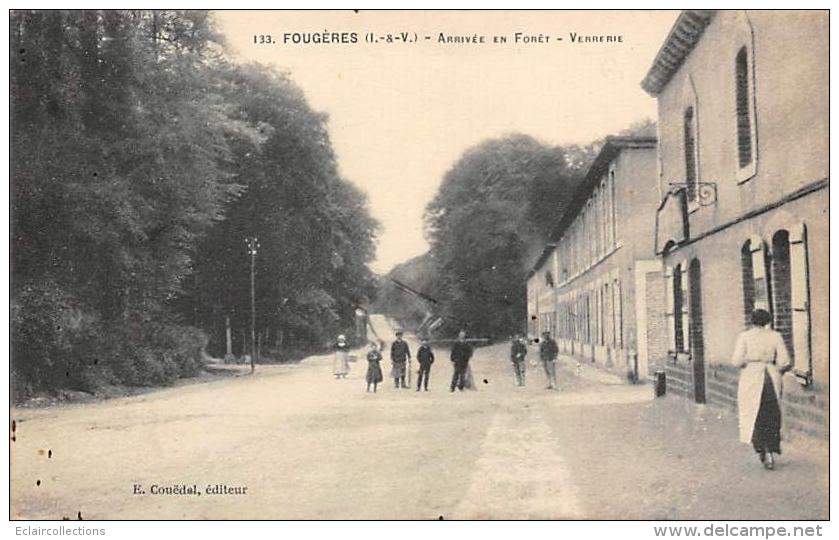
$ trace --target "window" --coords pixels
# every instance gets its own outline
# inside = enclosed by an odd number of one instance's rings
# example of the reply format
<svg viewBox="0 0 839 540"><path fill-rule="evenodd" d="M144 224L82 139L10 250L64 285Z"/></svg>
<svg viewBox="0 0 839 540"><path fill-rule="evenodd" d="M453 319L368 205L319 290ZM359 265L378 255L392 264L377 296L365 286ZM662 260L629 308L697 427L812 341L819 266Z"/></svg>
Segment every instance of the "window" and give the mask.
<svg viewBox="0 0 839 540"><path fill-rule="evenodd" d="M550 287L554 287L554 281L553 276L550 270L545 271L545 282L546 286Z"/></svg>
<svg viewBox="0 0 839 540"><path fill-rule="evenodd" d="M593 336L593 342L598 345L601 345L601 313L602 297L600 289L595 287L592 291L594 307L593 328L594 333Z"/></svg>
<svg viewBox="0 0 839 540"><path fill-rule="evenodd" d="M755 32L747 10L736 10L732 27L735 46L732 50L733 76L734 74L733 89L734 121L732 126L736 145L732 146L732 163L737 182L743 183L756 175L759 156L759 148L757 132L758 128L756 114L756 79Z"/></svg>
<svg viewBox="0 0 839 540"><path fill-rule="evenodd" d="M753 308L771 311L770 301L769 303L770 296L765 245L763 241L757 236L753 236L749 241L750 249L752 257L752 268L754 284Z"/></svg>
<svg viewBox="0 0 839 540"><path fill-rule="evenodd" d="M753 236L744 244L741 253L745 324L750 324L752 309L763 309L772 312L774 327L783 337L798 374L808 379L811 375L810 342L809 283L805 225L800 224L787 230L777 231L772 237L770 253L765 244L759 237Z"/></svg>
<svg viewBox="0 0 839 540"><path fill-rule="evenodd" d="M753 157L753 142L751 104L752 100L750 99L751 87L749 73L749 56L746 47L742 47L736 56L735 64L736 76L736 108L738 160L740 169L746 167L752 163Z"/></svg>
<svg viewBox="0 0 839 540"><path fill-rule="evenodd" d="M598 238L599 244L599 253L602 257L608 250L607 237L608 220L605 203L606 199L606 193L605 186L606 184L605 179L600 184L598 200L599 228L599 234Z"/></svg>
<svg viewBox="0 0 839 540"><path fill-rule="evenodd" d="M601 344L606 345L609 343L610 329L613 325L613 313L611 309L612 305L609 285L607 282L603 287L602 293L603 299L602 313L601 317L603 321L603 325L601 337Z"/></svg>
<svg viewBox="0 0 839 540"><path fill-rule="evenodd" d="M685 110L684 117L684 148L685 170L685 181L687 188L687 192L688 200L693 201L697 200L697 188L698 180L697 157L696 124L694 107L689 107Z"/></svg>
<svg viewBox="0 0 839 540"><path fill-rule="evenodd" d="M748 327L751 323L751 315L754 309L755 298L754 279L752 256L750 245L750 241L746 241L741 250L741 274L743 294L744 322L744 326Z"/></svg>
<svg viewBox="0 0 839 540"><path fill-rule="evenodd" d="M592 213L592 201L590 198L586 204L584 217L585 229L586 269L590 266L593 260L594 246L594 237Z"/></svg>
<svg viewBox="0 0 839 540"><path fill-rule="evenodd" d="M616 348L622 349L624 345L623 342L623 323L622 300L622 292L621 283L617 278L614 282L613 289L615 313L615 326Z"/></svg>
<svg viewBox="0 0 839 540"><path fill-rule="evenodd" d="M615 181L615 173L612 169L609 174L609 181L610 217L611 229L610 233L611 237L611 247L615 247L618 242L617 236L616 219Z"/></svg>
<svg viewBox="0 0 839 540"><path fill-rule="evenodd" d="M601 219L602 215L601 208L600 194L599 190L596 190L593 196L593 200L594 244L595 259L599 258L602 252L602 244L601 237L603 228Z"/></svg>
<svg viewBox="0 0 839 540"><path fill-rule="evenodd" d="M688 340L687 338L689 330L688 312L687 291L687 282L681 264L674 269L673 276L673 298L674 320L674 343L676 352L686 352L688 349Z"/></svg>
<svg viewBox="0 0 839 540"><path fill-rule="evenodd" d="M791 301L790 247L789 234L786 230L776 232L772 239L771 269L772 297L774 320L774 329L781 333L791 356L794 360L794 352Z"/></svg>
<svg viewBox="0 0 839 540"><path fill-rule="evenodd" d="M584 303L584 314L585 312L584 321L585 326L584 331L584 342L588 344L592 343L591 320L591 301L590 297L588 293L584 293L583 297Z"/></svg>

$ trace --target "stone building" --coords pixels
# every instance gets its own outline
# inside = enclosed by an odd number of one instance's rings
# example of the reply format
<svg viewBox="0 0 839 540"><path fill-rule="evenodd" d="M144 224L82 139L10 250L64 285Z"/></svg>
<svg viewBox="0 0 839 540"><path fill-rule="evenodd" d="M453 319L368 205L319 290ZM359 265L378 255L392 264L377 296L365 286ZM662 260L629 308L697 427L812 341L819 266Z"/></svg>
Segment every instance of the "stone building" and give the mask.
<svg viewBox="0 0 839 540"><path fill-rule="evenodd" d="M679 16L641 85L658 102L659 188L662 196L656 217L655 245L666 271L667 369L668 392L679 392L699 402L735 407L738 371L729 364L736 335L747 326L749 313L757 306L769 310L794 359L795 369L785 377L783 406L786 426L821 434L827 432L828 358L828 103L828 15L826 11L685 11Z"/></svg>
<svg viewBox="0 0 839 540"><path fill-rule="evenodd" d="M656 170L656 139L649 137L609 137L577 191L572 202L552 234L553 243L547 246L535 264L528 280L529 333L534 337L547 330L555 337L562 353L616 372L632 380L644 380L654 367L661 364L666 354L666 338L663 306L664 296L661 263L655 256L654 247L655 211L660 199Z"/></svg>

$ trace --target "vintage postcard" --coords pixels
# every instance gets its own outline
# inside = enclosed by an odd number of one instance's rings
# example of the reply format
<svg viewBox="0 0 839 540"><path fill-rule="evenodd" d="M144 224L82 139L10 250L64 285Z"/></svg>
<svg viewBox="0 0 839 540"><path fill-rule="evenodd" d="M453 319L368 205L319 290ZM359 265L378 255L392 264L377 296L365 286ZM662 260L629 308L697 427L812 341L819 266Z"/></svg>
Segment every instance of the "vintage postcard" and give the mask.
<svg viewBox="0 0 839 540"><path fill-rule="evenodd" d="M26 10L10 10L10 518L14 520L717 520L741 537L738 520L828 520L829 316L829 14L827 10L381 11ZM70 534L83 524L62 524L21 534Z"/></svg>

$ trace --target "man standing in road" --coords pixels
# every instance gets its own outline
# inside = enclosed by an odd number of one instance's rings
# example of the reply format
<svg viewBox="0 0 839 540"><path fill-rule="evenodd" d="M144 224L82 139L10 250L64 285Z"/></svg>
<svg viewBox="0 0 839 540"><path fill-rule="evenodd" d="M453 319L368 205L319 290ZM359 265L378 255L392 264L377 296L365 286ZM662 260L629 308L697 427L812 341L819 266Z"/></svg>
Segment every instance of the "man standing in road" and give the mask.
<svg viewBox="0 0 839 540"><path fill-rule="evenodd" d="M403 334L402 330L396 330L396 340L392 343L391 350L392 371L391 375L394 380L396 388L407 388L405 381L407 369L406 363L411 357L408 345L402 338Z"/></svg>
<svg viewBox="0 0 839 540"><path fill-rule="evenodd" d="M527 348L524 342L523 338L520 334L516 334L513 338L510 354L514 369L518 386L525 386L526 363L525 359L527 354Z"/></svg>
<svg viewBox="0 0 839 540"><path fill-rule="evenodd" d="M556 389L556 361L558 354L558 347L556 343L551 337L549 332L545 331L542 335L542 339L540 345L540 358L544 367L547 379L547 389Z"/></svg>
<svg viewBox="0 0 839 540"><path fill-rule="evenodd" d="M417 387L416 391L419 392L422 385L424 386L424 390L428 392L428 381L429 381L431 365L434 361L434 354L428 342L428 338L423 336L421 345L417 351L417 357L419 364Z"/></svg>
<svg viewBox="0 0 839 540"><path fill-rule="evenodd" d="M451 361L453 362L454 370L451 386L451 393L457 388L462 391L466 383L466 377L470 359L473 353L473 349L471 345L465 341L466 333L462 329L458 335L458 339L453 345L451 351Z"/></svg>

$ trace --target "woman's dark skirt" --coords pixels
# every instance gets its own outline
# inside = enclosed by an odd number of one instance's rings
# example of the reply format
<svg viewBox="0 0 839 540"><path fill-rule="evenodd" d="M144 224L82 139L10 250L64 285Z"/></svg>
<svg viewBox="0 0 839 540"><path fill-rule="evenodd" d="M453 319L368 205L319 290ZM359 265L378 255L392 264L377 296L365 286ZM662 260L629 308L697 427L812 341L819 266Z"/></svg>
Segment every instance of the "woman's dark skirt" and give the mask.
<svg viewBox="0 0 839 540"><path fill-rule="evenodd" d="M367 383L369 384L382 382L383 378L383 374L379 362L369 362L366 378Z"/></svg>
<svg viewBox="0 0 839 540"><path fill-rule="evenodd" d="M765 372L760 407L755 422L752 438L752 443L756 452L761 453L771 452L777 454L781 454L780 442L781 412L771 377Z"/></svg>

